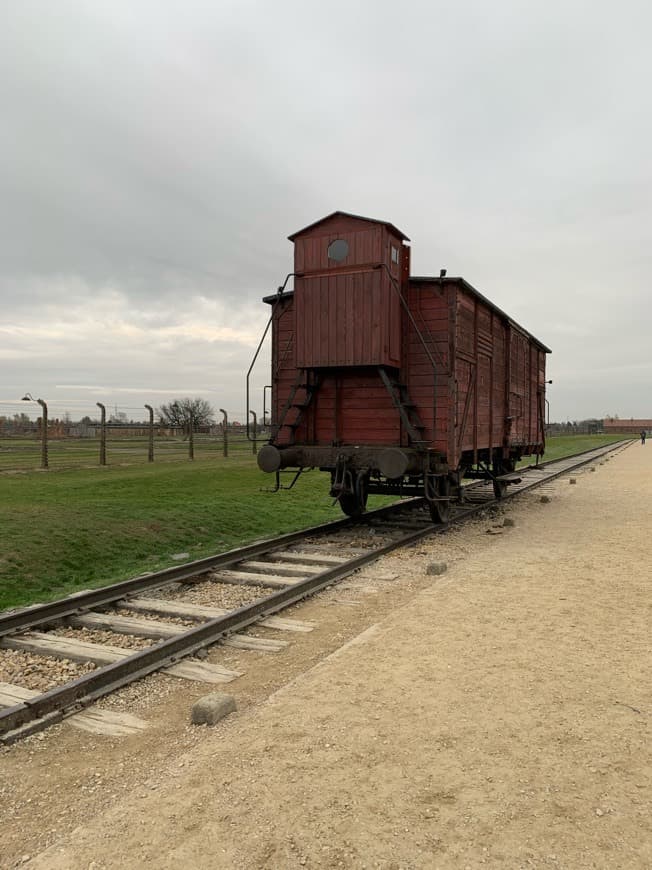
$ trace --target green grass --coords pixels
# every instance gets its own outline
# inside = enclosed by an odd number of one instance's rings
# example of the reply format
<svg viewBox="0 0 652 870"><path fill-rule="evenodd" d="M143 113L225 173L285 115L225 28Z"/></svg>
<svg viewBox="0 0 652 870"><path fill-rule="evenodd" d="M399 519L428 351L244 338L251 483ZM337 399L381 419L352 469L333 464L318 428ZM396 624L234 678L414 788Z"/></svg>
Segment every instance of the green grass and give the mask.
<svg viewBox="0 0 652 870"><path fill-rule="evenodd" d="M48 439L48 453L49 467L54 469L99 467L100 438L52 438ZM0 439L0 471L28 471L38 469L41 463L41 441L37 438L18 437L14 438L4 437ZM106 450L107 464L112 465L147 464L148 452L148 439L144 437L122 437L107 438ZM189 442L180 437L162 437L155 439L154 450L155 462L178 461L188 460ZM196 435L194 441L194 455L196 460L223 456L223 443L221 438ZM244 434L229 437L229 455L233 457L251 455L253 447Z"/></svg>
<svg viewBox="0 0 652 870"><path fill-rule="evenodd" d="M0 609L55 598L77 589L93 587L176 563L170 555L185 551L192 560L252 540L342 517L338 507L332 505L325 476L307 472L293 491L262 492L274 479L261 473L250 456L189 463L172 463L53 472L0 475Z"/></svg>
<svg viewBox="0 0 652 870"><path fill-rule="evenodd" d="M274 478L259 471L251 454L241 453L225 459L220 455L190 463L186 461L26 472L0 474L0 609L52 599L80 589L100 586L176 563L170 556L184 551L192 560L257 539L302 528L343 516L328 496L328 477L318 472L305 473L293 490L274 493L260 491L271 486ZM557 458L618 439L597 436L550 438L546 459ZM377 506L387 500L371 497L369 507Z"/></svg>
<svg viewBox="0 0 652 870"><path fill-rule="evenodd" d="M619 442L628 437L623 435L570 435L550 437L546 441L546 450L542 461L548 462L593 449L599 446ZM527 458L526 464L531 464L531 458Z"/></svg>

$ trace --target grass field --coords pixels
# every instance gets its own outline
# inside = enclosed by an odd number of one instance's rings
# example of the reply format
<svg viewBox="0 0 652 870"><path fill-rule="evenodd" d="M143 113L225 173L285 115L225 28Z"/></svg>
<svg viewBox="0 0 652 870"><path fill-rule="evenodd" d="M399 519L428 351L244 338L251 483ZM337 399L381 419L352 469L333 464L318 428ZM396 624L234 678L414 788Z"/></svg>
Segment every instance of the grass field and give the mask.
<svg viewBox="0 0 652 870"><path fill-rule="evenodd" d="M99 466L100 438L49 438L48 443L49 467L55 470ZM0 438L0 471L30 471L41 467L41 441L37 438L18 437L14 438ZM106 453L108 464L146 464L148 457L148 438L142 437L119 437L107 438ZM181 461L189 458L189 442L181 437L155 438L154 449L155 462ZM223 454L223 438L196 435L194 439L194 459L209 459ZM252 455L252 445L243 433L229 438L228 447L230 457Z"/></svg>
<svg viewBox="0 0 652 870"><path fill-rule="evenodd" d="M242 451L225 459L216 451L211 459L97 467L78 467L71 470L60 470L0 473L0 609L52 599L83 588L96 587L176 563L172 555L187 552L186 562L256 539L301 528L343 516L328 494L328 478L318 472L305 473L293 491L265 492L274 479L258 470L252 455ZM550 439L545 459L557 458L618 439L601 436L570 436ZM383 502L371 497L370 508Z"/></svg>
<svg viewBox="0 0 652 870"><path fill-rule="evenodd" d="M598 446L614 443L626 439L627 435L570 435L547 438L545 454L542 460L546 462L553 461L564 457L593 449ZM522 464L532 464L532 458L528 457Z"/></svg>

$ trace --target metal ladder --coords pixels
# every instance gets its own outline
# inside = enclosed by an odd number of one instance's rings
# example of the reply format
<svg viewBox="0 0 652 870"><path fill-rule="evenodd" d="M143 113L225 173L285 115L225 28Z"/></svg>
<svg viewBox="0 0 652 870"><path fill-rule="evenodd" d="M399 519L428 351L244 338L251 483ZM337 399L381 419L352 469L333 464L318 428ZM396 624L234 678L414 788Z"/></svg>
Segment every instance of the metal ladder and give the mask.
<svg viewBox="0 0 652 870"><path fill-rule="evenodd" d="M277 443L283 430L289 430L289 446L295 443L296 432L302 421L306 410L311 404L320 384L320 375L309 370L300 369L281 412L279 421L274 427L274 432L270 441L271 445ZM297 394L303 392L303 396L297 399ZM289 414L291 419L287 418Z"/></svg>
<svg viewBox="0 0 652 870"><path fill-rule="evenodd" d="M425 427L416 410L416 405L409 397L406 385L398 382L392 378L383 367L378 367L379 373L385 387L390 396L395 407L398 411L403 425L412 443L416 445L424 445L428 443L424 438Z"/></svg>

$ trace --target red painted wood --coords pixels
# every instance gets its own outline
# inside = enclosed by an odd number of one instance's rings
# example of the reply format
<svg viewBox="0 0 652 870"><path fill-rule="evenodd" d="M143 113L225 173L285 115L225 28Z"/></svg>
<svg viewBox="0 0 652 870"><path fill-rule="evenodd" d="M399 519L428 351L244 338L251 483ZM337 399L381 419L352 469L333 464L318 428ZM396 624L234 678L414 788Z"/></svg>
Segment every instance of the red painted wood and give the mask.
<svg viewBox="0 0 652 870"><path fill-rule="evenodd" d="M477 451L521 445L530 448L542 442L541 395L544 391L546 353L541 345L460 279L409 280L409 249L402 234L391 225L337 213L295 235L295 269L302 274L295 279L295 291L278 303L273 324L273 409L277 418L287 401L298 374L316 370L321 378L319 391L296 429L296 441L319 444L409 444L400 416L378 374L377 365L382 365L404 386L425 428L424 438L454 467ZM347 240L350 254L338 264L328 259L328 244L336 238ZM400 283L412 317L407 317L389 275ZM292 433L288 427L279 434L278 443L290 443ZM399 251L399 263L392 263L391 247Z"/></svg>
<svg viewBox="0 0 652 870"><path fill-rule="evenodd" d="M399 295L403 236L390 225L340 214L336 214L302 231L295 236L295 272L299 273L295 279L295 300L297 345L296 364L303 367L384 366L399 367L401 352L401 305ZM329 244L338 239L348 243L348 255L340 262L328 258ZM398 252L399 262L393 262L392 249Z"/></svg>

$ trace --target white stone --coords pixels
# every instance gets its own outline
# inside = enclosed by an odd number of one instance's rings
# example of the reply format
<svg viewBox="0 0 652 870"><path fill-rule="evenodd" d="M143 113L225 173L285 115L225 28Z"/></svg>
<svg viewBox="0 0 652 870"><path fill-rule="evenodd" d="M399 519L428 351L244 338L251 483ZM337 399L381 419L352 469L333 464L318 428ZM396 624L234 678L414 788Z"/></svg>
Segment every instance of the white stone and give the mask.
<svg viewBox="0 0 652 870"><path fill-rule="evenodd" d="M191 720L193 724L198 725L204 724L213 725L229 714L237 709L237 707L234 697L225 693L215 692L202 697L192 706Z"/></svg>

